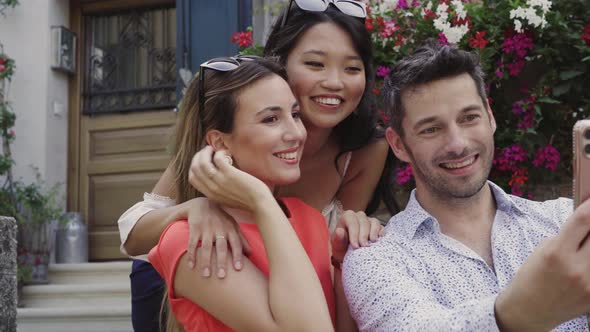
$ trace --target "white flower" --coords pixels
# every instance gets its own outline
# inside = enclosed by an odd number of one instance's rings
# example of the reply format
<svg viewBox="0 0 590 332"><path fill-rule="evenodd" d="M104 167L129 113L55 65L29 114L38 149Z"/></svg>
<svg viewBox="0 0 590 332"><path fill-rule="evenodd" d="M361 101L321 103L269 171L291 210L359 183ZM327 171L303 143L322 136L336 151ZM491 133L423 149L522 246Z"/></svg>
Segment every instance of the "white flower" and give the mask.
<svg viewBox="0 0 590 332"><path fill-rule="evenodd" d="M464 8L463 4L461 0L454 0L450 3L454 6L455 10L456 15L457 14L458 19L463 19L466 17L467 13Z"/></svg>
<svg viewBox="0 0 590 332"><path fill-rule="evenodd" d="M379 10L381 14L382 14L388 11L393 11L397 7L399 0L384 0L379 6Z"/></svg>
<svg viewBox="0 0 590 332"><path fill-rule="evenodd" d="M519 33L522 33L523 32L522 25L521 21L517 19L515 20L514 21L515 31Z"/></svg>

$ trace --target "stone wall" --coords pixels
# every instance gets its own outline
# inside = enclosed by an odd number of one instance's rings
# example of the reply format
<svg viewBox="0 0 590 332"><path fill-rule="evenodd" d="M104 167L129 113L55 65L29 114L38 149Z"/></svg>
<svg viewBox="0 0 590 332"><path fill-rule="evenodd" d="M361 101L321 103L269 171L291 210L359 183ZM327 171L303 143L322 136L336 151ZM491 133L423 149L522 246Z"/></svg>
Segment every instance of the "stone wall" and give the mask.
<svg viewBox="0 0 590 332"><path fill-rule="evenodd" d="M16 238L17 232L17 227L15 218L0 216L0 331L5 332L11 332L16 331L17 284L17 242Z"/></svg>

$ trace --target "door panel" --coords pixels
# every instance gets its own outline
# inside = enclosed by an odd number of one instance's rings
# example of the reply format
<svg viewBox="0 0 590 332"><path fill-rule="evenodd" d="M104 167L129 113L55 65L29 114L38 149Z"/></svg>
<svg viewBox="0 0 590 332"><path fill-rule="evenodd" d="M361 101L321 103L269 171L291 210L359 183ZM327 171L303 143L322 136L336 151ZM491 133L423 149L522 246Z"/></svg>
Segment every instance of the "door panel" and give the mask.
<svg viewBox="0 0 590 332"><path fill-rule="evenodd" d="M90 247L90 260L99 260L125 258L119 251L120 240L116 221L123 212L142 198L143 192L150 191L169 162L169 156L165 149L170 141L170 132L176 118L176 113L169 111L129 114L104 115L97 117L82 117L82 138L80 142L81 148L80 209L88 224Z"/></svg>

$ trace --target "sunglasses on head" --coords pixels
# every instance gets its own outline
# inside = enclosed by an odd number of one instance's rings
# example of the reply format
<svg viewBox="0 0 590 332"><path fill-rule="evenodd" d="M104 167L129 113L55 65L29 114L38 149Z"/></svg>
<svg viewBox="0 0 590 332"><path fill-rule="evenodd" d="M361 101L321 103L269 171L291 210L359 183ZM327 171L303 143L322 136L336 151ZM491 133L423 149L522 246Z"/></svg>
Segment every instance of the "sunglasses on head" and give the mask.
<svg viewBox="0 0 590 332"><path fill-rule="evenodd" d="M261 58L253 55L239 55L232 57L226 57L214 58L207 61L201 64L199 68L199 87L198 91L199 101L199 111L202 115L205 103L205 91L204 89L205 77L204 73L205 69L215 70L221 72L226 72L234 70L239 67L242 62L249 61L254 61Z"/></svg>
<svg viewBox="0 0 590 332"><path fill-rule="evenodd" d="M364 3L353 0L290 0L280 26L280 29L284 27L287 21L291 7L293 2L295 2L299 8L306 11L323 12L331 5L335 7L341 12L350 16L362 19L365 19L367 15Z"/></svg>

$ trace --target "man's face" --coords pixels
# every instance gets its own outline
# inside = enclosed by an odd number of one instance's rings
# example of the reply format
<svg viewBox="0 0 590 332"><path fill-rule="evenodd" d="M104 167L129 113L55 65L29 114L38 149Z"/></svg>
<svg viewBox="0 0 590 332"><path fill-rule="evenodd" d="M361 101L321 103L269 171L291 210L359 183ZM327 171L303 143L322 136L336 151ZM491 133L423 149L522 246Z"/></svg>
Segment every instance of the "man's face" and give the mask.
<svg viewBox="0 0 590 332"><path fill-rule="evenodd" d="M445 200L471 197L479 192L485 184L492 165L494 147L493 136L496 124L488 105L484 105L477 91L475 83L467 73L458 76L434 81L417 87L402 94L401 99L405 110L405 114L402 125L405 134L403 138L390 128L387 129L386 137L396 156L403 161L410 163L415 177L418 195L429 195Z"/></svg>

